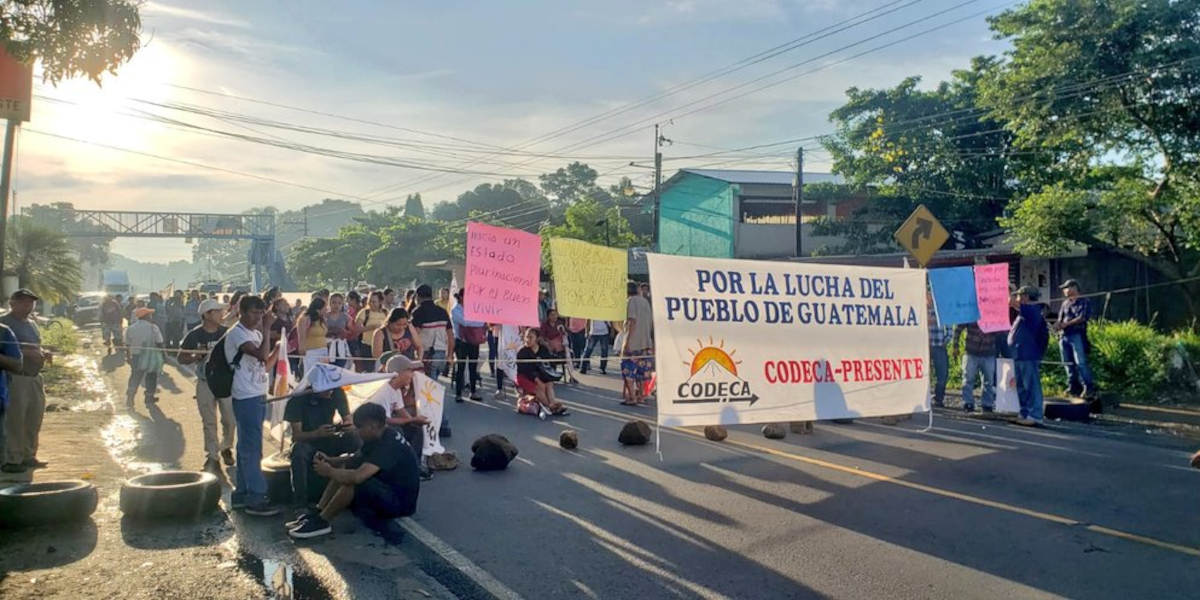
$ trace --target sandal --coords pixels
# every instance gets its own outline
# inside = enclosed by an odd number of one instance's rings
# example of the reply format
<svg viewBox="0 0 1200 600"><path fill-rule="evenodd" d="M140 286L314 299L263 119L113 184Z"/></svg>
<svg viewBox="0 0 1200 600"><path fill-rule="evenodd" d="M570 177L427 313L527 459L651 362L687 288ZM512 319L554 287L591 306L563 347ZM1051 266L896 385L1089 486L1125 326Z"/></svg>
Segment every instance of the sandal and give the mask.
<svg viewBox="0 0 1200 600"><path fill-rule="evenodd" d="M630 401L624 401L620 402L620 405L629 406L636 406L639 404L638 403Z"/></svg>

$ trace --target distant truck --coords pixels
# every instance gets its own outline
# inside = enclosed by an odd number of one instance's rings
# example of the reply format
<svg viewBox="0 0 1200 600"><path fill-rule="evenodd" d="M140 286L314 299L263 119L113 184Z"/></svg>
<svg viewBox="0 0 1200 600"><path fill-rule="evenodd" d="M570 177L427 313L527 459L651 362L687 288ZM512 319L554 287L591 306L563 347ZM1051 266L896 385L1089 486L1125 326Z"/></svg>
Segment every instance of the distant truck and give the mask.
<svg viewBox="0 0 1200 600"><path fill-rule="evenodd" d="M127 272L119 270L106 270L102 272L102 290L109 294L120 294L127 297L131 293L132 289Z"/></svg>

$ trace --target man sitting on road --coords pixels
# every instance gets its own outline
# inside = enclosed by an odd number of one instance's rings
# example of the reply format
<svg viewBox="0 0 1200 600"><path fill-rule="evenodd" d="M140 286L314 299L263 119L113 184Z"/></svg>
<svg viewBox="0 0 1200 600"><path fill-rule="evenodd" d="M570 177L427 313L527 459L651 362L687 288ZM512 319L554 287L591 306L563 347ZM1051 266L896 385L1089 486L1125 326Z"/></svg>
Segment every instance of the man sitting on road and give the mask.
<svg viewBox="0 0 1200 600"><path fill-rule="evenodd" d="M358 406L353 415L353 423L364 443L362 449L352 455L329 457L318 451L314 463L317 474L330 479L316 511L309 513L290 523L289 535L300 540L317 537L331 533L330 521L348 507L371 528L386 531L388 524L392 519L413 514L416 508L420 484L416 458L400 432L387 426L387 414L383 407L370 401Z"/></svg>
<svg viewBox="0 0 1200 600"><path fill-rule="evenodd" d="M310 507L309 496L309 480L314 458L319 452L329 456L335 456L356 451L360 445L350 423L350 413L345 392L339 388L320 393L309 392L294 396L287 401L283 419L290 424L293 442L291 453L291 482L295 508L302 511ZM335 426L333 418L335 411L340 417L340 424Z"/></svg>
<svg viewBox="0 0 1200 600"><path fill-rule="evenodd" d="M205 378L205 362L212 349L221 341L227 330L221 323L228 306L214 299L205 299L197 308L201 316L201 324L187 332L180 344L181 350L178 356L179 364L196 364L195 373L197 378L195 398L201 418L206 460L202 469L217 474L220 470L219 458L228 466L233 466L234 460L232 451L236 424L230 397L215 398ZM220 414L221 434L219 447L217 432L218 409Z"/></svg>

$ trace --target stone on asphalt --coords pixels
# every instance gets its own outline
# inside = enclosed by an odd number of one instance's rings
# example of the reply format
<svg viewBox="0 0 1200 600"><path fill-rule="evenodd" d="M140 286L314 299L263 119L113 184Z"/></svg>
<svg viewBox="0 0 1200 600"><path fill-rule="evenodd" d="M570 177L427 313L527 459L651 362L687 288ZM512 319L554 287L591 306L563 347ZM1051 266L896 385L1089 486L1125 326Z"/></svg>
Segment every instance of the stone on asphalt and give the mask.
<svg viewBox="0 0 1200 600"><path fill-rule="evenodd" d="M518 454L517 448L504 436L497 434L487 434L474 441L471 447L473 453L471 464L473 468L480 471L497 470L505 470L508 465Z"/></svg>
<svg viewBox="0 0 1200 600"><path fill-rule="evenodd" d="M763 426L762 431L763 436L769 439L781 439L785 438L787 432L783 425L775 423L771 423Z"/></svg>
<svg viewBox="0 0 1200 600"><path fill-rule="evenodd" d="M649 425L643 421L639 420L634 420L626 423L619 434L618 441L623 445L644 445L650 440L651 430Z"/></svg>
<svg viewBox="0 0 1200 600"><path fill-rule="evenodd" d="M727 430L722 426L714 425L704 427L704 434L707 439L713 441L724 441L727 437Z"/></svg>
<svg viewBox="0 0 1200 600"><path fill-rule="evenodd" d="M791 433L804 434L812 433L813 429L813 421L791 421L789 425Z"/></svg>
<svg viewBox="0 0 1200 600"><path fill-rule="evenodd" d="M453 452L447 452L443 453L438 453L431 455L427 458L427 465L431 470L440 471L447 471L456 469L459 465L459 461Z"/></svg>
<svg viewBox="0 0 1200 600"><path fill-rule="evenodd" d="M577 449L578 445L578 433L574 430L568 429L561 432L559 442L561 448L569 450Z"/></svg>

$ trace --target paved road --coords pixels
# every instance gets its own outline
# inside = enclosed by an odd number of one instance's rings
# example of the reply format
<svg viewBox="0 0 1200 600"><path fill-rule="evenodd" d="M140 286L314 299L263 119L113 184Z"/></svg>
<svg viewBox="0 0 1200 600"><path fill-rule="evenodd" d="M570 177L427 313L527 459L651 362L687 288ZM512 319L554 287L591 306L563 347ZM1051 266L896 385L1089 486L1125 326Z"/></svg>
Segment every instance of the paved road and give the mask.
<svg viewBox="0 0 1200 600"><path fill-rule="evenodd" d="M815 434L766 441L754 427L733 427L726 443L709 442L692 431L662 430L661 460L653 446L623 448L615 441L622 422L635 413L652 422L651 409L626 409L617 405L616 378L584 377L584 385L560 390L574 414L551 423L515 413L501 402L450 404L455 434L446 444L469 460L469 443L479 435L499 431L516 443L521 455L506 473L475 473L466 468L439 474L422 489L417 521L526 598L583 597L610 598L704 597L759 598L989 598L1196 598L1200 586L1199 473L1184 467L1188 453L1180 442L1119 427L1055 426L1039 431L940 413L931 432L919 433L923 417L893 427L865 420L849 425L818 423ZM558 433L569 427L580 431L581 449L571 452L557 448Z"/></svg>

